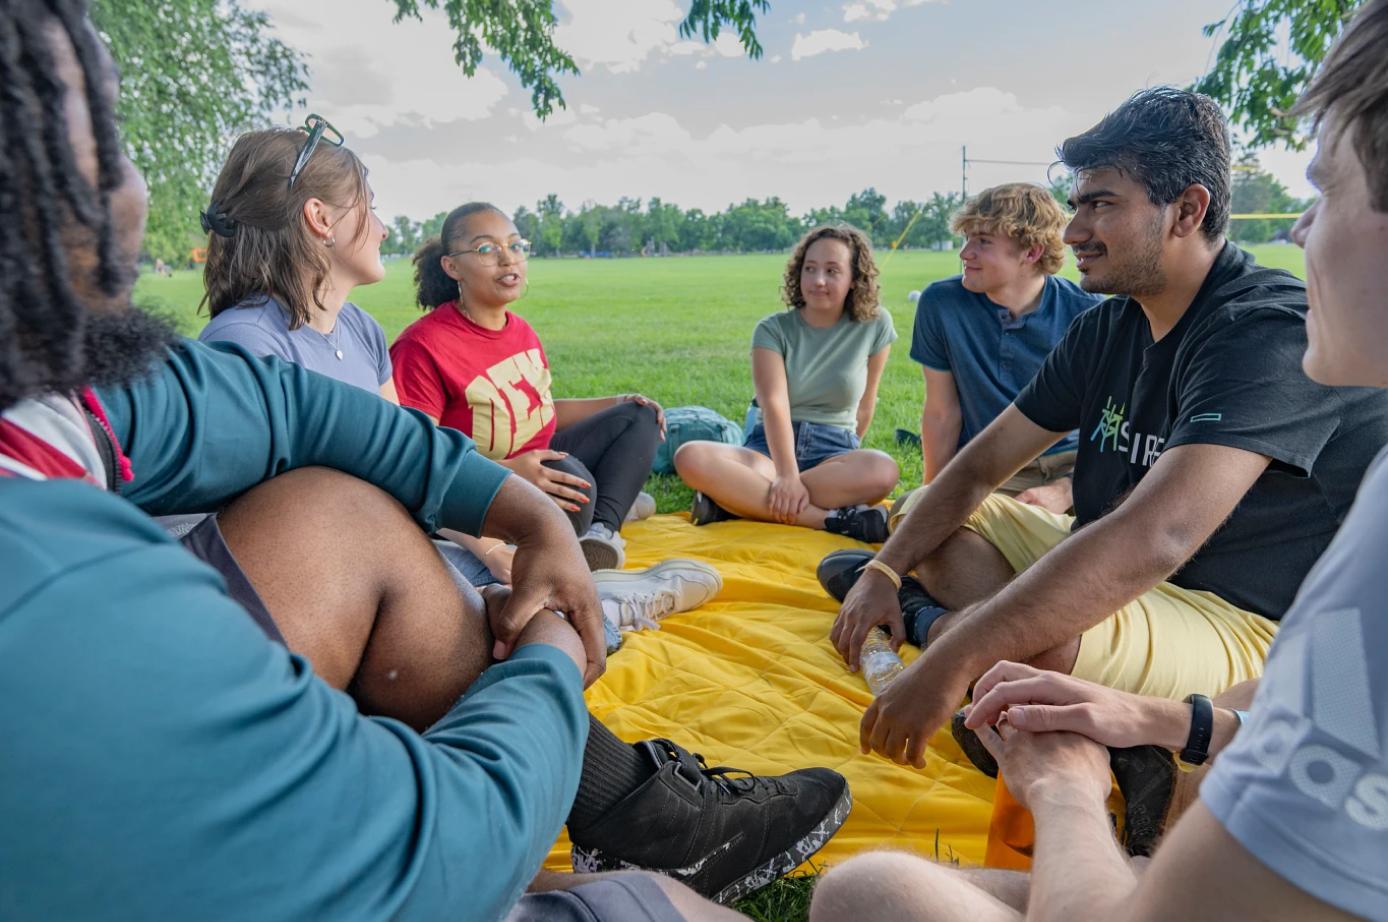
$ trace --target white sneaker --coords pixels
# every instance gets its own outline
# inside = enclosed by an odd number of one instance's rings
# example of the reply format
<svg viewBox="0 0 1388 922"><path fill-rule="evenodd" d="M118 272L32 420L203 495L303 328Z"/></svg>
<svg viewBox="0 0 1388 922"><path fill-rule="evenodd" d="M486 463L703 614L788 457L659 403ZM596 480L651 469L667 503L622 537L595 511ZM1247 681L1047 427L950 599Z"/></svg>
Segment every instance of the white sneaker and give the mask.
<svg viewBox="0 0 1388 922"><path fill-rule="evenodd" d="M699 607L714 598L722 589L722 578L715 568L696 561L684 559L669 559L642 570L629 571L607 570L593 574L605 617L615 627L621 630L635 630L641 628L658 628L658 621L668 614L687 611Z"/></svg>
<svg viewBox="0 0 1388 922"><path fill-rule="evenodd" d="M609 569L620 569L625 561L625 540L617 533L602 523L594 523L580 539L579 543L590 571Z"/></svg>
<svg viewBox="0 0 1388 922"><path fill-rule="evenodd" d="M655 514L656 510L656 500L649 494L642 490L637 496L625 517L624 522L634 522L643 520Z"/></svg>

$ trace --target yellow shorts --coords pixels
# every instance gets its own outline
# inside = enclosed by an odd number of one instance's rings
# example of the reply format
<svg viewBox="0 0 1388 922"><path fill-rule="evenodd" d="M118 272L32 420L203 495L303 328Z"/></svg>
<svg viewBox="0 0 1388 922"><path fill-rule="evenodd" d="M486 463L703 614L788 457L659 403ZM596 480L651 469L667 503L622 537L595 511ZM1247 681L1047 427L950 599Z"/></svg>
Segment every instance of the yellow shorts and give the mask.
<svg viewBox="0 0 1388 922"><path fill-rule="evenodd" d="M1125 691L1175 699L1197 692L1212 695L1262 674L1266 657L1277 629L1276 622L1237 607L1208 591L1186 589L1164 581L1082 634L1073 675ZM1025 570L1070 534L1073 517L1059 514L994 493L983 502L964 525L995 546L1017 573ZM897 512L903 516L915 502Z"/></svg>

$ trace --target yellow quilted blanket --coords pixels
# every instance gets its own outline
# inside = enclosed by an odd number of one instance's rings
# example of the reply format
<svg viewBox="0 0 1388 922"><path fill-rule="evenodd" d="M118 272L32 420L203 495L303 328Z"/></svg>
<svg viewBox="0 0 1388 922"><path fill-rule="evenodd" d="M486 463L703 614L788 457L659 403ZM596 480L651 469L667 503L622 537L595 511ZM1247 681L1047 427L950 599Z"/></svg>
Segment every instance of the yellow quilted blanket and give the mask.
<svg viewBox="0 0 1388 922"><path fill-rule="evenodd" d="M838 605L818 586L814 573L817 562L830 550L858 545L848 539L802 528L736 521L694 528L685 516L663 515L625 527L629 569L672 557L695 558L717 567L726 583L720 597L700 609L664 619L661 630L627 633L623 647L610 657L606 675L586 693L591 711L624 740L666 737L706 757L710 765L729 765L767 775L810 766L829 766L847 777L855 802L843 828L813 860L820 870L867 848L886 846L982 864L994 784L970 766L945 728L934 737L925 770L902 767L858 749L858 722L871 697L861 676L850 673L826 637ZM561 836L546 865L555 869L568 869L568 840Z"/></svg>

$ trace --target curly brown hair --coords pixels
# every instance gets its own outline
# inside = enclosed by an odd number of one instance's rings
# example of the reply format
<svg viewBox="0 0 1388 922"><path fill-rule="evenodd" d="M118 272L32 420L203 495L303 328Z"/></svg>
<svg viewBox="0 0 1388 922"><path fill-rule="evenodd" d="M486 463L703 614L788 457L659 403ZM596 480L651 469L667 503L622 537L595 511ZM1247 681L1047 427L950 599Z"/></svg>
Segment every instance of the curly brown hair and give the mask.
<svg viewBox="0 0 1388 922"><path fill-rule="evenodd" d="M805 302L800 286L800 278L807 252L811 245L820 239L836 239L847 245L852 254L852 282L843 308L853 321L862 322L876 318L879 304L878 270L872 254L871 244L866 234L854 226L844 223L818 226L807 233L796 245L785 270L782 292L783 299L788 308L797 309L804 306Z"/></svg>

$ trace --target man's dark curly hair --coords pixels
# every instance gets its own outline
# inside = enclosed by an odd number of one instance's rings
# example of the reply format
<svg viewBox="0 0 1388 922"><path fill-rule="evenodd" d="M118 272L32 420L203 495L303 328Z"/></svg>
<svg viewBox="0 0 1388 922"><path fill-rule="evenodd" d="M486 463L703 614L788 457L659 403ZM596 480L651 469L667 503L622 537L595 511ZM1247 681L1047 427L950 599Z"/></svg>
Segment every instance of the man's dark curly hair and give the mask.
<svg viewBox="0 0 1388 922"><path fill-rule="evenodd" d="M133 266L124 265L118 255L109 196L123 179L123 160L108 86L109 72L95 32L86 19L86 0L5 0L0 10L0 216L0 344L0 410L26 397L100 380L82 380L92 368L85 345L89 324L88 310L74 291L68 256L75 229L94 239L97 253L95 287L112 296L128 283ZM84 96L96 145L98 179L93 186L77 168L64 109L66 85L60 75L53 44L55 29L66 35L85 76Z"/></svg>
<svg viewBox="0 0 1388 922"><path fill-rule="evenodd" d="M1073 172L1112 167L1143 185L1151 202L1162 207L1176 201L1188 186L1199 183L1209 191L1210 201L1200 230L1212 242L1224 236L1229 220L1231 192L1230 141L1227 122L1217 103L1207 96L1164 85L1137 92L1088 131L1064 141L1057 151L1061 161Z"/></svg>

